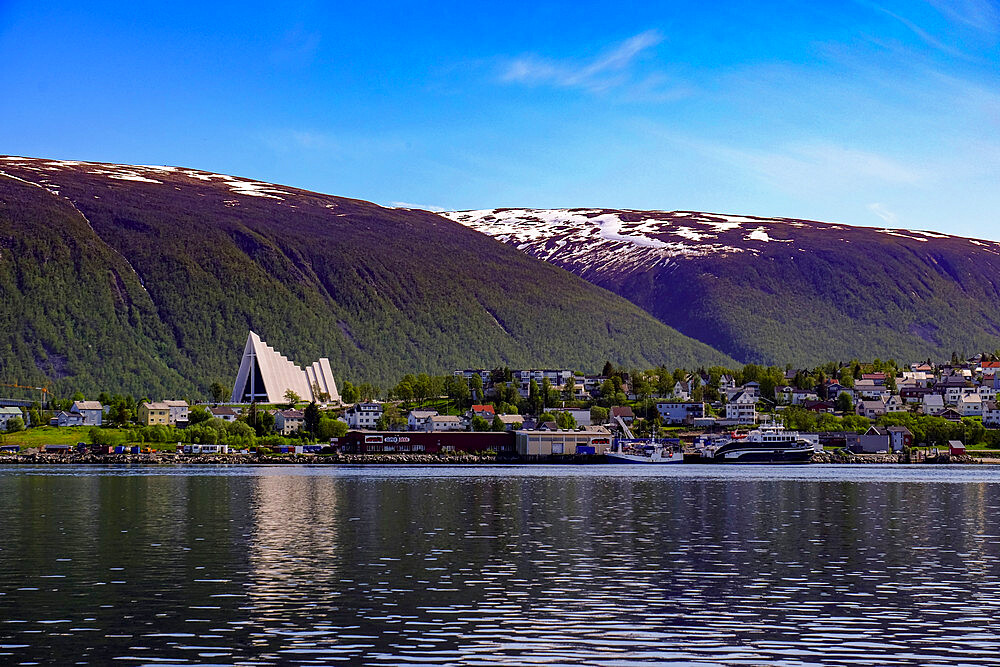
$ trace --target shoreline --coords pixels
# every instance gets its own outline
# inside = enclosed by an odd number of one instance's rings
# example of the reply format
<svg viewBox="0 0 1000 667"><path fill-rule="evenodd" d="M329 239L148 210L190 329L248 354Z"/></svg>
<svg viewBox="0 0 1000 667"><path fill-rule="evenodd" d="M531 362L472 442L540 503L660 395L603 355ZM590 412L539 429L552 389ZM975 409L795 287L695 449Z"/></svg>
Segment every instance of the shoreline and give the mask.
<svg viewBox="0 0 1000 667"><path fill-rule="evenodd" d="M511 456L463 454L355 454L267 456L236 454L185 455L168 453L163 454L71 455L51 455L32 453L0 456L0 465L145 465L152 466L175 465L307 465L319 466L340 465L472 465L492 466L499 465L613 465L602 455L564 455L533 459ZM946 454L917 461L909 461L901 454L859 454L848 456L839 453L819 452L808 463L788 464L759 464L717 463L697 460L696 456L680 464L659 464L664 465L797 465L824 464L888 465L981 465L1000 464L1000 459L970 456L952 457Z"/></svg>

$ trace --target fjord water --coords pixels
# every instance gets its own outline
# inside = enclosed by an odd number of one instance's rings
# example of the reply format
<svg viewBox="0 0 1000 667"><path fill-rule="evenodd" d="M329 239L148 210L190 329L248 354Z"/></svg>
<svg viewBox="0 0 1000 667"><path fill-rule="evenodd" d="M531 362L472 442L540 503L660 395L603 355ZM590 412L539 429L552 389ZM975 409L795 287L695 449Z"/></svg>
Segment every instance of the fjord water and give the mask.
<svg viewBox="0 0 1000 667"><path fill-rule="evenodd" d="M1000 649L1000 470L988 466L618 467L120 467L7 467L0 474L0 664L564 664L625 665L655 663L756 665L995 664Z"/></svg>

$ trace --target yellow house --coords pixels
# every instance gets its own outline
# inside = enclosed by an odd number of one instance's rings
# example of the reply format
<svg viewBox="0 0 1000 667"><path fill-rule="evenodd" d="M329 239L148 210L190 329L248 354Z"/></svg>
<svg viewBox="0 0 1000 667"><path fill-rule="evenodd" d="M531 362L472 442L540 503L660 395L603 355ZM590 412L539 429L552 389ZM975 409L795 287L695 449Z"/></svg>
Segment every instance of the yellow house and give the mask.
<svg viewBox="0 0 1000 667"><path fill-rule="evenodd" d="M170 407L165 403L142 403L139 408L138 413L138 420L141 425L148 426L161 424L166 426L169 422Z"/></svg>

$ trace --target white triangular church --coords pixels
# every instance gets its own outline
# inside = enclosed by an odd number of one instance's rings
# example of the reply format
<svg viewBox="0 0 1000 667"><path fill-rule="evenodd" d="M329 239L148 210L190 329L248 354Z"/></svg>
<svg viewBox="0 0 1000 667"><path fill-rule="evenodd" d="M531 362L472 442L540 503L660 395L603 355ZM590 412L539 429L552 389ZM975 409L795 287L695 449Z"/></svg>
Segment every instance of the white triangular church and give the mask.
<svg viewBox="0 0 1000 667"><path fill-rule="evenodd" d="M340 397L328 359L322 358L303 369L268 345L254 332L250 330L231 398L233 403L248 403L254 401L273 403L285 402L285 393L290 389L304 399L320 402L328 396L328 402L340 403Z"/></svg>

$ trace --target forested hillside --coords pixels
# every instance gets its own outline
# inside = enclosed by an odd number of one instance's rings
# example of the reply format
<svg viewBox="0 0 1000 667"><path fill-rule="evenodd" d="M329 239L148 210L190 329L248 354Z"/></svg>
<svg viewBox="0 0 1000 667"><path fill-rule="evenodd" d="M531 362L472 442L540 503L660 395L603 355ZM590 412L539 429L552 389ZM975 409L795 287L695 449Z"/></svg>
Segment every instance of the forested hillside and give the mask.
<svg viewBox="0 0 1000 667"><path fill-rule="evenodd" d="M469 229L428 212L384 208L374 204L188 169L4 158L0 160L0 281L3 321L0 378L37 382L51 380L62 390L123 390L146 395L206 394L211 381L232 382L248 330L252 329L291 359L304 363L327 355L338 378L386 384L408 372L440 373L467 366L556 366L597 372L606 360L632 366L733 364L733 359L677 333L618 296Z"/></svg>
<svg viewBox="0 0 1000 667"><path fill-rule="evenodd" d="M954 350L965 356L1000 347L1000 243L928 232L858 227L803 220L762 218L682 211L498 209L449 213L445 215L620 294L670 326L745 363L812 366L830 359L905 359L948 358Z"/></svg>

